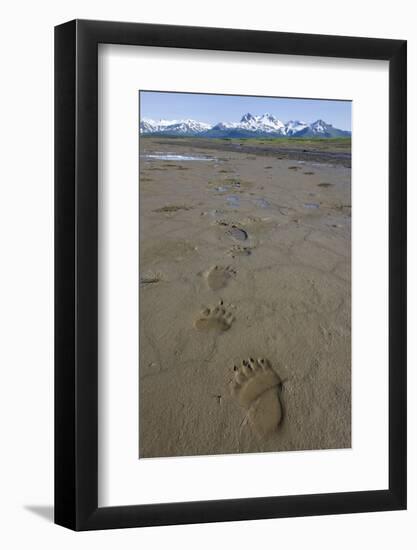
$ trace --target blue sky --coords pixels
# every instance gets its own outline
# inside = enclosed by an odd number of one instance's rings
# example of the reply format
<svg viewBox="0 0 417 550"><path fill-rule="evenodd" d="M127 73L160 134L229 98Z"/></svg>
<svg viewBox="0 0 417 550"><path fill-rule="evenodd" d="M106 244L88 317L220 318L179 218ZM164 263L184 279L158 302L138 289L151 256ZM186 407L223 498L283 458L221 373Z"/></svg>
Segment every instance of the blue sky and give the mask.
<svg viewBox="0 0 417 550"><path fill-rule="evenodd" d="M255 115L269 113L275 116L285 123L290 120L299 120L310 123L318 119L322 119L337 128L351 131L351 101L346 101L287 98L280 98L182 93L162 92L145 92L140 92L140 118L161 119L192 119L213 124L222 121L234 122L240 120L243 114L249 112Z"/></svg>

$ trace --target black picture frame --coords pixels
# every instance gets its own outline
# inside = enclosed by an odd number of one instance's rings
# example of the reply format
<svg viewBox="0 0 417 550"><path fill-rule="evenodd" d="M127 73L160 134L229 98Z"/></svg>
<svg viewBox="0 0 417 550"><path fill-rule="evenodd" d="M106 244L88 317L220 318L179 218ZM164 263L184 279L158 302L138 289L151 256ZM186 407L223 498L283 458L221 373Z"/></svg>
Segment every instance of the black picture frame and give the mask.
<svg viewBox="0 0 417 550"><path fill-rule="evenodd" d="M55 27L55 523L74 530L86 530L317 515L406 509L406 112L406 41L212 28L205 28L97 21L74 20ZM380 60L389 61L389 489L383 490L160 504L110 507L98 507L98 283L98 43L150 46Z"/></svg>

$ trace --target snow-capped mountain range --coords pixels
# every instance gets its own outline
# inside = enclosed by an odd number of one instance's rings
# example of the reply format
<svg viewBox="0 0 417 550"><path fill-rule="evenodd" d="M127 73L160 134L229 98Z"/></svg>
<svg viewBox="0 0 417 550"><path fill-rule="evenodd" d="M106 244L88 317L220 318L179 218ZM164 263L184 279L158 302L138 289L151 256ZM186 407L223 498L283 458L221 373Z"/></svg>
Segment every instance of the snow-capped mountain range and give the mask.
<svg viewBox="0 0 417 550"><path fill-rule="evenodd" d="M249 137L346 137L352 135L349 131L338 129L320 119L310 124L301 121L293 120L284 123L274 116L268 113L261 115L254 115L248 113L242 116L240 122L222 122L212 125L190 119L182 120L159 120L143 119L140 125L140 133L144 135L151 135L213 137L217 138L228 137L242 138Z"/></svg>
<svg viewBox="0 0 417 550"><path fill-rule="evenodd" d="M194 135L211 129L212 125L196 121L191 119L179 120L162 120L156 121L149 119L144 119L140 125L140 132L144 134L149 133L155 133L159 134L162 133L176 135Z"/></svg>

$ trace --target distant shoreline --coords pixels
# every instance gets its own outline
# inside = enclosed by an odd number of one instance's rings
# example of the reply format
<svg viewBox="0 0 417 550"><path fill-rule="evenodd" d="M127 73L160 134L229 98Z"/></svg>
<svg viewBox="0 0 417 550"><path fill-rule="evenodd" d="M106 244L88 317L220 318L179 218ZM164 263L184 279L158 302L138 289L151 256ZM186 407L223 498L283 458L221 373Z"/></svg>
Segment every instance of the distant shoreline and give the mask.
<svg viewBox="0 0 417 550"><path fill-rule="evenodd" d="M292 160L334 164L351 168L351 138L279 138L273 139L251 138L247 139L229 138L221 139L217 138L189 137L169 137L141 135L141 139L150 140L162 145L175 144L184 147L196 147L207 149L238 152L260 156L275 157Z"/></svg>

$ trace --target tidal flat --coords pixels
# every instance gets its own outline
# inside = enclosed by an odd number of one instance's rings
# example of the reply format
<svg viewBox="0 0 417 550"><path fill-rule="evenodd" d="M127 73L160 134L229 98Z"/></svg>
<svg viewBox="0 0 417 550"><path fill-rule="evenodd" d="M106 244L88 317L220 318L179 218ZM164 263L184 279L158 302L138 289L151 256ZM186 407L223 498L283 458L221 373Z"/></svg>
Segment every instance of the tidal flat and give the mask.
<svg viewBox="0 0 417 550"><path fill-rule="evenodd" d="M233 140L154 137L140 139L140 277L139 454L141 458L175 456L349 448L351 444L351 189L350 140Z"/></svg>

